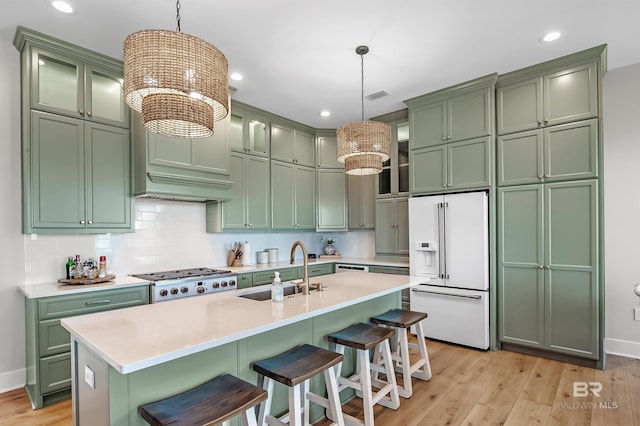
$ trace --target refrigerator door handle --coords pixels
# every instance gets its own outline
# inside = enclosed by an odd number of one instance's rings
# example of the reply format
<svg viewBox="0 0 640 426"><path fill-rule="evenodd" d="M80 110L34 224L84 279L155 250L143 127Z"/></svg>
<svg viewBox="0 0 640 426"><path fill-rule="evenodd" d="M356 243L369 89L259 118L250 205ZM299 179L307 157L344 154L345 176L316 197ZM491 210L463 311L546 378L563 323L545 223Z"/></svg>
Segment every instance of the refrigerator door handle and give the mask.
<svg viewBox="0 0 640 426"><path fill-rule="evenodd" d="M414 288L411 290L414 292L421 293L425 293L439 295L455 297L472 299L477 300L481 299L483 297L480 295L462 295L450 293L434 292L436 291L421 290Z"/></svg>
<svg viewBox="0 0 640 426"><path fill-rule="evenodd" d="M447 203L438 203L438 237L439 253L438 257L439 261L439 278L444 279L446 278L446 258L445 229L445 208Z"/></svg>

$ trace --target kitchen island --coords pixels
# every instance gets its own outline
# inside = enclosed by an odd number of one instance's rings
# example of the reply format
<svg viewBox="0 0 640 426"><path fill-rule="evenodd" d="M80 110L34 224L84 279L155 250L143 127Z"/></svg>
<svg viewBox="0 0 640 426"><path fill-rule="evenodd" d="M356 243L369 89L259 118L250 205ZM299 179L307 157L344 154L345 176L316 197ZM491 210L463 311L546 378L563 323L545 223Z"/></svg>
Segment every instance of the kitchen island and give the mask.
<svg viewBox="0 0 640 426"><path fill-rule="evenodd" d="M136 411L139 405L174 395L224 373L229 373L255 384L257 376L251 369L252 362L275 355L296 345L306 343L327 347L326 335L400 305L400 290L424 282L424 278L385 274L352 272L312 278L311 283L322 282L325 291L286 297L284 302L259 301L238 297L243 291L221 293L119 310L63 319L62 324L72 335L72 360L74 424L145 425ZM286 407L284 389L276 389L275 409ZM321 411L312 411L312 418L320 417ZM317 381L311 385L319 390L321 382Z"/></svg>

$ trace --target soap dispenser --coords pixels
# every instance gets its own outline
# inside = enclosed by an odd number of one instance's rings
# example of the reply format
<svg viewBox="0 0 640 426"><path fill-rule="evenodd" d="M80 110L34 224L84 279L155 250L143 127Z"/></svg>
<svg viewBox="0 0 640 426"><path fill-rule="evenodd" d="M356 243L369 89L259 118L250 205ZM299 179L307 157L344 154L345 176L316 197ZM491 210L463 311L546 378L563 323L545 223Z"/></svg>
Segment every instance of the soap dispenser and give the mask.
<svg viewBox="0 0 640 426"><path fill-rule="evenodd" d="M277 271L276 270L274 280L272 284L271 291L272 301L275 302L279 302L283 301L284 293L283 286L281 282L280 275L281 274Z"/></svg>

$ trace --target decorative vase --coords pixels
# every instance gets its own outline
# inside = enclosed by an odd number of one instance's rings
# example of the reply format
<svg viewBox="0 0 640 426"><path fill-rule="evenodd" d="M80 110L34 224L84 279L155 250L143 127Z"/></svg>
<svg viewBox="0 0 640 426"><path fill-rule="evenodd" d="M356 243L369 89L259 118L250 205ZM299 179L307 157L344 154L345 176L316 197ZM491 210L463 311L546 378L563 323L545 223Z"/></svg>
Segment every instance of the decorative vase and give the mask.
<svg viewBox="0 0 640 426"><path fill-rule="evenodd" d="M326 244L324 247L324 253L327 255L334 255L336 252L336 247L332 244Z"/></svg>

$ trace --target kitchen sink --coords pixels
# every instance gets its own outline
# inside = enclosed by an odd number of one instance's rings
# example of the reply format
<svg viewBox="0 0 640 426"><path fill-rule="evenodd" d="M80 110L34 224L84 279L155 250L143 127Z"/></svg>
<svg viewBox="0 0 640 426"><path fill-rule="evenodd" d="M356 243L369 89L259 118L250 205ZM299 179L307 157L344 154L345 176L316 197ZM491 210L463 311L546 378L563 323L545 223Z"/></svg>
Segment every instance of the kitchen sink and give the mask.
<svg viewBox="0 0 640 426"><path fill-rule="evenodd" d="M237 296L243 298L260 301L271 300L271 290L270 285L268 289L251 292L240 294ZM288 286L284 286L283 290L284 292L284 296L292 295L298 293L298 288L293 285Z"/></svg>

